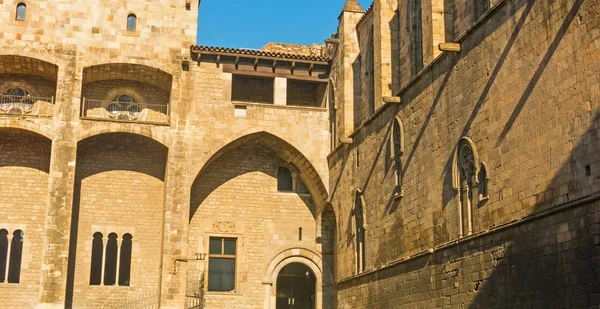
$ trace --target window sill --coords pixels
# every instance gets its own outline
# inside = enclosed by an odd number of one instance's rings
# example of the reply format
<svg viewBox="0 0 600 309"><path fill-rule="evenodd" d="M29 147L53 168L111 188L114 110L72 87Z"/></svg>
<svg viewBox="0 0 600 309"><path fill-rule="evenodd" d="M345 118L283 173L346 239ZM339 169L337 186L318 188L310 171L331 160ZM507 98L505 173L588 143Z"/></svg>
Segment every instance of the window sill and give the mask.
<svg viewBox="0 0 600 309"><path fill-rule="evenodd" d="M130 290L135 288L132 286L127 286L109 285L89 285L90 288L97 289L120 289L125 290L129 289Z"/></svg>
<svg viewBox="0 0 600 309"><path fill-rule="evenodd" d="M0 289L5 288L19 288L21 287L21 283L0 283Z"/></svg>

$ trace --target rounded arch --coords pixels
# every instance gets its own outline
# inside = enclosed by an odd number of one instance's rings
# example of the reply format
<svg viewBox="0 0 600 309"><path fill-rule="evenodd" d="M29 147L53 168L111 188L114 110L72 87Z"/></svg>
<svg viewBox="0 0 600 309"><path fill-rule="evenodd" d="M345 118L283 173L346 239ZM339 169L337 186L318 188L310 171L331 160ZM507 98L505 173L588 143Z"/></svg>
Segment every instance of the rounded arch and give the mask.
<svg viewBox="0 0 600 309"><path fill-rule="evenodd" d="M119 124L120 126L116 131L113 126L95 126L89 129L81 131L78 133L76 140L79 144L82 141L95 136L106 134L119 133L123 133L137 135L145 137L155 141L163 145L168 149L173 145L173 141L164 133L148 129L146 130L139 130L139 127L134 126L130 124Z"/></svg>
<svg viewBox="0 0 600 309"><path fill-rule="evenodd" d="M145 103L145 98L134 89L130 87L118 87L111 89L105 96L105 101L116 101L114 100L116 96L125 95L129 96L135 99L137 104L138 103Z"/></svg>
<svg viewBox="0 0 600 309"><path fill-rule="evenodd" d="M154 86L166 92L170 92L172 83L173 76L172 71L168 68L161 68L154 66L154 63L142 60L133 62L124 58L122 62L106 62L101 59L88 64L83 70L83 74L82 85L86 85L94 82L110 80L125 80L144 83Z"/></svg>
<svg viewBox="0 0 600 309"><path fill-rule="evenodd" d="M58 74L58 65L48 59L43 57L40 55L32 55L26 52L21 52L14 54L8 54L0 55L0 74L14 74L29 75L39 77L49 81L56 82Z"/></svg>
<svg viewBox="0 0 600 309"><path fill-rule="evenodd" d="M478 152L474 142L471 138L465 136L461 137L455 148L452 167L452 174L453 186L455 190L460 190L460 173L458 165L458 159L460 152L461 148L465 145L469 147L472 151L474 160L475 172L475 182L479 183L478 177L479 171L479 161L480 163Z"/></svg>
<svg viewBox="0 0 600 309"><path fill-rule="evenodd" d="M296 171L302 181L307 187L311 195L317 206L317 213L320 213L328 195L323 179L310 160L294 146L283 139L271 133L262 130L248 129L223 141L216 147L217 151L213 153L208 153L202 157L198 166L193 175L192 182L187 185L191 187L209 165L223 154L236 148L246 143L254 141L263 148L267 149L296 169Z"/></svg>
<svg viewBox="0 0 600 309"><path fill-rule="evenodd" d="M317 288L315 298L316 309L321 309L323 300L323 292L322 288L323 284L322 259L318 254L310 250L303 248L290 248L279 253L269 263L264 273L262 282L265 287L265 309L275 309L276 303L276 287L277 277L283 268L288 265L294 263L299 263L305 265L312 271L315 276Z"/></svg>
<svg viewBox="0 0 600 309"><path fill-rule="evenodd" d="M0 130L9 130L13 129L17 130L28 131L44 137L49 140L53 141L56 137L56 132L50 128L42 125L38 123L21 121L12 121L12 119L3 119L0 122Z"/></svg>

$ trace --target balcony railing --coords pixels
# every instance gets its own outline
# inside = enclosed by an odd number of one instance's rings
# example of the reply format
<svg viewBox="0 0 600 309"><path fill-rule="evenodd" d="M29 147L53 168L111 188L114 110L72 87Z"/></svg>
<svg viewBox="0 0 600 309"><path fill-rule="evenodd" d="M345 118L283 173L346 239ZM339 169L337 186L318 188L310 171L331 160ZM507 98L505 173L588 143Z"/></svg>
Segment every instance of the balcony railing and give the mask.
<svg viewBox="0 0 600 309"><path fill-rule="evenodd" d="M25 116L29 115L49 117L53 116L54 102L54 97L48 98L26 96L4 95L0 95L0 114Z"/></svg>
<svg viewBox="0 0 600 309"><path fill-rule="evenodd" d="M144 122L164 124L169 124L169 105L148 104L128 102L107 101L90 99L83 98L81 117L83 118L112 120L132 122Z"/></svg>

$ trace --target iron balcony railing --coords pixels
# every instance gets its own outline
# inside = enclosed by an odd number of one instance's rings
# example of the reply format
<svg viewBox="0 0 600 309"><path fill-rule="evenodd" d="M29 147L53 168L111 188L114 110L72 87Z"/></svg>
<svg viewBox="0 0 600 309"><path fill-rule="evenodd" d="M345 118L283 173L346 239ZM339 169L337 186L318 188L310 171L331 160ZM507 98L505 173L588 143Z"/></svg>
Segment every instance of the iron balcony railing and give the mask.
<svg viewBox="0 0 600 309"><path fill-rule="evenodd" d="M125 102L98 100L84 98L83 101L81 113L81 118L116 120L134 122L146 122L164 124L169 124L169 105L149 104L129 102Z"/></svg>
<svg viewBox="0 0 600 309"><path fill-rule="evenodd" d="M51 117L53 113L54 97L47 98L41 97L24 96L6 95L0 95L0 114L13 115L25 115L46 116Z"/></svg>

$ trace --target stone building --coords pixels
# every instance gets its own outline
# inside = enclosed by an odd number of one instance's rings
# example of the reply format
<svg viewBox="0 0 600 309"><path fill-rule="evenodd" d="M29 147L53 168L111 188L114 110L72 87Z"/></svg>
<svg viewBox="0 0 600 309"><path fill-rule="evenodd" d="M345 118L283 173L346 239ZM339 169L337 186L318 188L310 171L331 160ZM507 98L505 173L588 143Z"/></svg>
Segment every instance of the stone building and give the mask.
<svg viewBox="0 0 600 309"><path fill-rule="evenodd" d="M271 43L259 51L195 45L199 0L127 1L72 1L5 0L0 3L0 217L0 308L210 308L253 309L398 308L595 307L600 303L600 144L598 127L600 90L600 3L592 0L560 0L549 2L530 0L376 0L366 11L354 0L345 1L337 32L322 45L305 46Z"/></svg>

